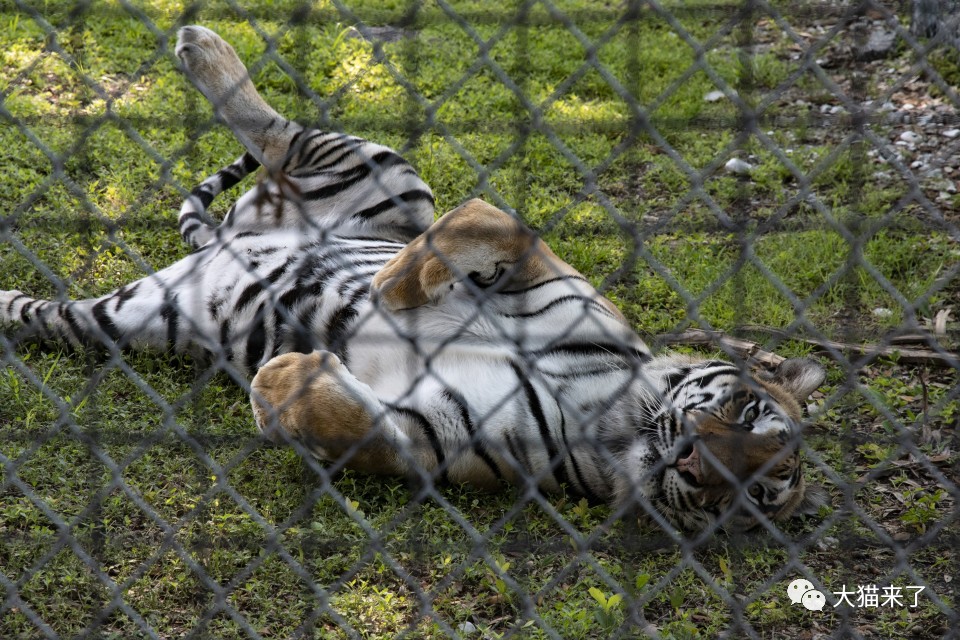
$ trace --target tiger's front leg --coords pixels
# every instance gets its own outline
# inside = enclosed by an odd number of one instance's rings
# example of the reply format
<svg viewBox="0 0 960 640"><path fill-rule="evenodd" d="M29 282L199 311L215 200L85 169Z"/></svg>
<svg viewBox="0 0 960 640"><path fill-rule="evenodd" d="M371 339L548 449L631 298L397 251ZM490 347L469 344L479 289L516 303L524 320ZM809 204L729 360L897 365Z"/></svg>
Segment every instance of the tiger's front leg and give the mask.
<svg viewBox="0 0 960 640"><path fill-rule="evenodd" d="M334 462L342 460L347 467L368 473L391 475L407 475L414 466L429 471L437 466L437 458L427 453L430 449L418 436L408 436L397 413L378 399L370 387L353 376L335 355L326 351L316 351L310 354L290 353L273 358L259 370L252 383L251 401L257 426L267 438L277 443L299 442L320 460Z"/></svg>
<svg viewBox="0 0 960 640"><path fill-rule="evenodd" d="M429 229L406 246L373 277L372 290L385 308L393 311L412 308L439 301L454 284L468 279L481 289L495 285L503 289L532 286L554 279L568 277L582 278L578 272L562 260L531 230L510 215L479 199L473 199L441 217Z"/></svg>

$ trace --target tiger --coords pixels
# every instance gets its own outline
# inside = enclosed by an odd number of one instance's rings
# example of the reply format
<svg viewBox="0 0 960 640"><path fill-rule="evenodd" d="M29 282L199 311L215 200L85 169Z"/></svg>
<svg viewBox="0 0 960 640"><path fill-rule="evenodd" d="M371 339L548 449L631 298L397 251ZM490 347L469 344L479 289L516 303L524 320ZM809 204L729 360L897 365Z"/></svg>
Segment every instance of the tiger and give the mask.
<svg viewBox="0 0 960 640"><path fill-rule="evenodd" d="M528 492L569 492L626 512L641 510L665 526L686 530L743 530L817 509L823 498L805 482L800 451L802 404L824 381L824 369L812 359L787 359L773 371L752 371L727 361L651 351L615 306L517 217L475 198L434 220L435 196L413 167L394 150L360 138L305 126L284 118L261 97L235 50L215 32L197 25L180 28L175 51L187 76L246 149L238 159L200 183L181 204L177 228L192 252L178 262L98 298L66 301L38 300L18 291L0 291L0 322L26 336L104 348L168 350L210 359L249 392L255 426L264 439L294 446L326 464L367 472L489 488L512 484ZM214 199L256 171L258 183L240 196L217 225L206 212Z"/></svg>

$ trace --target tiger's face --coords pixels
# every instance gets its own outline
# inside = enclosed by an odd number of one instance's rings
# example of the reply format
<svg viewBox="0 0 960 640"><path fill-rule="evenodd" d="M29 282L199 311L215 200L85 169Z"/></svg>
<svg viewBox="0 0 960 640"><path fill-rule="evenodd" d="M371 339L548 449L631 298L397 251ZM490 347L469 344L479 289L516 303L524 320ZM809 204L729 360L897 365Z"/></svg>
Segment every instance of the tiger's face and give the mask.
<svg viewBox="0 0 960 640"><path fill-rule="evenodd" d="M706 362L692 368L683 380L669 390L669 401L659 425L657 446L661 456L662 479L655 504L673 523L685 529L700 530L713 528L714 524L731 531L744 531L758 526L762 520L783 520L795 514L812 512L822 503L818 490L809 488L805 482L799 449L800 437L801 404L824 380L824 370L812 360L786 360L772 375L748 376L729 363Z"/></svg>

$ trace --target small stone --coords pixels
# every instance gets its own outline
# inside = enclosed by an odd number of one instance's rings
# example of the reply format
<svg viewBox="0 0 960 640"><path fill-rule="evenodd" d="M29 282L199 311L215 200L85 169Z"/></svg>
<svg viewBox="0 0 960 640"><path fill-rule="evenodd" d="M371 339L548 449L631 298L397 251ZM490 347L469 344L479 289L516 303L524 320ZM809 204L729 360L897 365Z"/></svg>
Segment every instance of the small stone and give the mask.
<svg viewBox="0 0 960 640"><path fill-rule="evenodd" d="M946 574L943 576L944 582L948 583L952 581L952 576L948 574Z"/></svg>
<svg viewBox="0 0 960 640"><path fill-rule="evenodd" d="M738 158L730 158L725 165L725 170L731 173L739 175L747 175L755 168L750 164Z"/></svg>
<svg viewBox="0 0 960 640"><path fill-rule="evenodd" d="M899 139L905 142L910 143L915 143L921 140L921 136L913 131L905 131L899 135Z"/></svg>
<svg viewBox="0 0 960 640"><path fill-rule="evenodd" d="M893 311L887 308L877 307L872 310L872 314L876 317L881 318L885 318L889 317L893 315Z"/></svg>
<svg viewBox="0 0 960 640"><path fill-rule="evenodd" d="M872 31L866 43L858 51L858 57L862 60L876 60L887 56L893 50L896 39L896 32L880 29Z"/></svg>
<svg viewBox="0 0 960 640"><path fill-rule="evenodd" d="M467 621L462 623L458 627L458 631L463 634L469 634L477 632L477 628L472 622Z"/></svg>
<svg viewBox="0 0 960 640"><path fill-rule="evenodd" d="M822 550L836 550L837 546L839 542L837 538L830 536L823 536L817 543L817 547Z"/></svg>
<svg viewBox="0 0 960 640"><path fill-rule="evenodd" d="M942 135L950 139L957 138L960 134L960 129L948 129L950 130L942 131Z"/></svg>
<svg viewBox="0 0 960 640"><path fill-rule="evenodd" d="M725 93L719 90L715 90L708 93L704 96L704 100L708 102L716 102L726 97Z"/></svg>

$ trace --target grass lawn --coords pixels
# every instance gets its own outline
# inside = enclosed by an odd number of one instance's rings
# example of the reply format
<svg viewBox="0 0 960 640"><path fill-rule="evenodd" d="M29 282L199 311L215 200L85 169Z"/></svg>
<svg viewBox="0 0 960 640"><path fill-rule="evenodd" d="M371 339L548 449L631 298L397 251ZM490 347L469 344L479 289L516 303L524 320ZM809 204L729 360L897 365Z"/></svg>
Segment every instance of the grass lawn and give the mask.
<svg viewBox="0 0 960 640"><path fill-rule="evenodd" d="M176 27L186 22L209 25L235 46L267 100L288 116L401 148L433 188L441 212L476 194L514 210L621 307L641 333L652 336L693 326L739 333L786 357L812 353L803 336L876 343L897 332L915 332L946 309L960 314L960 196L889 153L912 151L898 142L905 125L873 114L865 135L854 135L844 100L903 103L908 79L923 104L960 108L946 78L960 77L957 59L933 53L927 74L911 73L914 55L901 37L888 61L859 61L841 54L859 23L828 3L776 3L783 15L758 12L743 22L731 2L666 3L672 17L646 5L630 20L621 4L566 0L544 5L346 0L346 6L285 0L192 3L175 0L81 3L54 1L0 6L0 285L43 297L100 295L186 255L174 219L188 189L238 155L241 147L178 70L171 48ZM685 541L572 497L537 500L446 486L426 495L400 481L327 471L256 438L246 395L225 376L188 359L161 354L124 354L122 361L38 344L0 342L0 638L101 637L529 637L592 638L612 636L803 638L848 629L865 637L941 637L957 630L960 377L956 371L889 358L824 362L829 381L812 400L807 449L811 478L831 491L832 507L783 527L782 541L766 533ZM810 612L788 601L785 586L801 575L834 592L857 585L926 586L914 606L844 608ZM924 346L956 350L957 324L947 322L947 334ZM739 135L740 106L757 110L751 135ZM784 329L799 339L779 341L746 326ZM723 170L734 156L753 166L748 176ZM352 25L379 27L365 40ZM728 96L705 100L719 86Z"/></svg>

